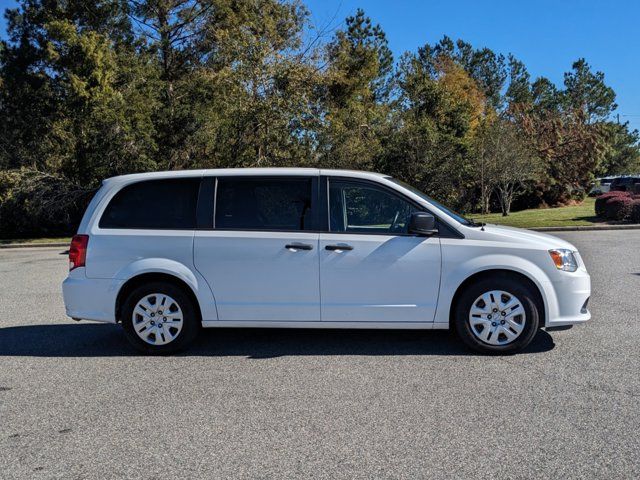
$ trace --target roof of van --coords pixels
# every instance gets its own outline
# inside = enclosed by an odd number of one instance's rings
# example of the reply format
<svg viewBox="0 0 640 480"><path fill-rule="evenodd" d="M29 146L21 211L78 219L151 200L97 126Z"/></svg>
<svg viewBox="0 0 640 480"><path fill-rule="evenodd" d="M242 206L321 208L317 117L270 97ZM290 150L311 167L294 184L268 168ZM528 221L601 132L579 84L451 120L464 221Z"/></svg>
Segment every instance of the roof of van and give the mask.
<svg viewBox="0 0 640 480"><path fill-rule="evenodd" d="M165 171L141 173L124 175L109 178L103 181L103 183L129 183L137 180L188 177L215 176L268 176L272 175L281 176L315 176L319 175L336 176L346 176L356 178L381 178L387 176L380 173L351 170L340 170L305 168L229 168L227 169L210 169L188 170Z"/></svg>

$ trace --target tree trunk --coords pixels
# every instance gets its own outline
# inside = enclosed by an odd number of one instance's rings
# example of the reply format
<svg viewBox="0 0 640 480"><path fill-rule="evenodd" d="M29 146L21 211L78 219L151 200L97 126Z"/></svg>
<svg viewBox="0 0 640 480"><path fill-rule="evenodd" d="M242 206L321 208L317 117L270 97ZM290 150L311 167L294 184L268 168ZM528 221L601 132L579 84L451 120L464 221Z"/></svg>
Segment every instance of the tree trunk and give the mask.
<svg viewBox="0 0 640 480"><path fill-rule="evenodd" d="M508 216L510 213L511 204L513 200L514 192L514 186L508 184L498 188L498 193L502 212L502 216Z"/></svg>
<svg viewBox="0 0 640 480"><path fill-rule="evenodd" d="M483 185L481 188L481 213L485 215L489 213L489 206L491 193L491 189L488 185Z"/></svg>

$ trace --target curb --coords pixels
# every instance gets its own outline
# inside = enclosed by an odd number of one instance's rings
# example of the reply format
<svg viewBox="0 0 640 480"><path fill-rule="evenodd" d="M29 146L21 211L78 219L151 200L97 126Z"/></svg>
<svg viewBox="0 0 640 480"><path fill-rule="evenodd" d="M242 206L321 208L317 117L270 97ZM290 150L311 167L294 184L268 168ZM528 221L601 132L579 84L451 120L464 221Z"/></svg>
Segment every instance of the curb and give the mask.
<svg viewBox="0 0 640 480"><path fill-rule="evenodd" d="M544 232L552 232L575 231L597 231L620 230L640 230L640 224L620 225L598 225L582 226L550 227L539 227L529 228L529 230Z"/></svg>
<svg viewBox="0 0 640 480"><path fill-rule="evenodd" d="M55 243L24 243L8 244L4 244L0 245L0 249L14 249L35 248L47 248L52 247L50 248L70 247L68 242L61 243L63 242L57 242Z"/></svg>

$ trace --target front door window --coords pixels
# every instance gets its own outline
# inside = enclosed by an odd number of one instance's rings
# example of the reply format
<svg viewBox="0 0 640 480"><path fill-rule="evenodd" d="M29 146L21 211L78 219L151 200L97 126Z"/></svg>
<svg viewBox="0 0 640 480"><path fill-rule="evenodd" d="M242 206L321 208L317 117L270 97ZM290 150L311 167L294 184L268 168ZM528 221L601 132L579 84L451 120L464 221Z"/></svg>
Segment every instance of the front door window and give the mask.
<svg viewBox="0 0 640 480"><path fill-rule="evenodd" d="M398 196L384 189L362 183L343 181L331 181L329 189L330 227L330 232L361 233L367 233L391 235L404 234L408 233L408 225L411 214L418 210L405 200Z"/></svg>

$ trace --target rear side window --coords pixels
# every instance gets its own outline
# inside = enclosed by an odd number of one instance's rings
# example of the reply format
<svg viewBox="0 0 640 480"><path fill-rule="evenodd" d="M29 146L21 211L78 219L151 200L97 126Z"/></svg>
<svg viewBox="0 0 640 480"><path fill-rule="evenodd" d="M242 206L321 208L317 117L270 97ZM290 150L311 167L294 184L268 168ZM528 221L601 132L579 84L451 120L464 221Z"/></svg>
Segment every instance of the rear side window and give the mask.
<svg viewBox="0 0 640 480"><path fill-rule="evenodd" d="M136 183L126 186L115 195L105 210L99 223L100 228L129 229L196 229L196 208L200 178L179 178L181 179L151 180Z"/></svg>
<svg viewBox="0 0 640 480"><path fill-rule="evenodd" d="M294 178L280 179L258 178L219 178L215 206L215 228L224 229L251 230L280 230L285 231L308 230L312 229L311 211L312 183L311 178Z"/></svg>

